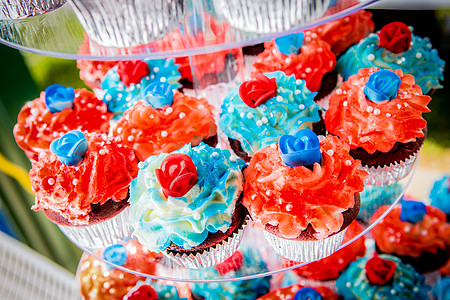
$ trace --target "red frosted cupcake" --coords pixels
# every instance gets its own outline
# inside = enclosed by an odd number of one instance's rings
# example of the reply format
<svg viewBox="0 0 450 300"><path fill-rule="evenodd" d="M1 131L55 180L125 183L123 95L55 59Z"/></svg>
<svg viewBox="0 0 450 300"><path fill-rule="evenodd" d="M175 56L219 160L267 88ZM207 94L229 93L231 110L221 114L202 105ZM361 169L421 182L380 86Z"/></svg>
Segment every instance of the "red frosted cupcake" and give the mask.
<svg viewBox="0 0 450 300"><path fill-rule="evenodd" d="M31 181L32 188L36 195L35 204L32 208L36 211L43 210L46 216L53 222L60 225L60 229L80 246L92 249L99 248L112 244L130 235L130 229L127 223L128 189L132 179L138 175L137 160L133 152L129 147L116 143L113 138L108 138L105 134L70 131L51 143L50 150L40 153L38 161L34 162L29 174Z"/></svg>
<svg viewBox="0 0 450 300"><path fill-rule="evenodd" d="M19 113L18 118L18 122L15 126L13 132L18 146L25 151L26 155L32 160L37 160L39 153L48 149L52 140L59 137L71 130L82 130L104 132L108 132L109 128L109 121L112 116L107 110L106 104L97 98L93 93L83 89L74 89L70 87L65 87L61 85L51 85L45 91L41 93L40 97L26 104Z"/></svg>
<svg viewBox="0 0 450 300"><path fill-rule="evenodd" d="M349 147L335 136L327 136L319 143L318 137L310 130L302 129L295 136L282 136L279 143L262 149L256 152L252 158L248 167L244 170L245 180L243 202L252 217L255 226L263 231L267 240L274 250L282 256L291 260L304 262L317 260L332 254L339 246L342 241L346 227L355 219L359 209L359 194L364 188L363 180L366 175L364 171L358 170L360 162L352 158L348 153Z"/></svg>
<svg viewBox="0 0 450 300"><path fill-rule="evenodd" d="M432 206L423 204L422 202L406 200L402 200L401 205L393 208L391 212L382 219L371 231L379 252L383 253L396 255L401 258L404 263L410 264L420 273L430 272L436 270L445 264L448 260L450 256L450 225L446 224L446 216L444 212ZM390 206L383 206L375 212L372 217L371 222L378 219Z"/></svg>
<svg viewBox="0 0 450 300"><path fill-rule="evenodd" d="M259 73L266 73L276 71L282 71L287 75L295 75L296 79L301 79L306 81L306 85L309 90L313 92L318 92L314 99L320 99L329 94L335 88L337 81L337 73L333 71L336 63L336 58L327 43L321 40L315 32L308 31L297 33L283 37L264 43L265 50L259 54L253 66L256 72L252 72L252 77L256 77Z"/></svg>
<svg viewBox="0 0 450 300"><path fill-rule="evenodd" d="M129 109L125 111L113 132L116 139L131 147L135 152L137 157L141 161L152 155L156 155L163 152L168 153L178 149L185 145L191 143L193 147L203 141L213 147L217 142L216 137L217 126L214 121L213 111L214 107L207 102L206 99L191 97L179 92L174 92L170 89L163 89L164 83L160 83L162 91L157 86L147 99L142 100Z"/></svg>
<svg viewBox="0 0 450 300"><path fill-rule="evenodd" d="M351 149L350 154L355 158L361 160L363 167L369 174L366 180L366 184L379 186L393 184L408 175L414 163L417 154L425 138L426 122L421 115L430 110L426 107L431 98L423 94L419 86L414 83L414 77L399 70L394 71L372 68L359 70L358 74L352 76L337 89L330 99L329 107L325 116L325 125L330 134L339 136L343 141L349 144Z"/></svg>
<svg viewBox="0 0 450 300"><path fill-rule="evenodd" d="M258 298L257 300L266 300L293 299L313 299L332 300L336 300L343 299L338 294L334 294L332 291L327 288L322 286L313 287L305 287L299 284L294 285L278 289Z"/></svg>

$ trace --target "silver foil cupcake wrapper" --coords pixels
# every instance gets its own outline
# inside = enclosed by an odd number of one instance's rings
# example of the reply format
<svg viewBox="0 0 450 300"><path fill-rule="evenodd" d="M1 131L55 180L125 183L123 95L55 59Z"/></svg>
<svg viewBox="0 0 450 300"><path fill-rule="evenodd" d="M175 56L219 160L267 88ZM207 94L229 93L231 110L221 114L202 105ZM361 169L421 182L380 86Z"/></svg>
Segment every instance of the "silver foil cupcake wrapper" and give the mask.
<svg viewBox="0 0 450 300"><path fill-rule="evenodd" d="M199 269L211 267L221 263L231 256L238 248L243 236L246 227L250 219L251 218L247 215L240 229L239 229L226 239L220 243L207 249L200 253L190 254L189 255L165 251L161 252L165 255L171 260L176 263L186 268L193 269Z"/></svg>
<svg viewBox="0 0 450 300"><path fill-rule="evenodd" d="M298 262L311 262L328 256L335 252L338 249L342 242L345 234L346 229L324 239L312 241L304 241L283 239L264 230L264 235L267 241L277 254L285 258Z"/></svg>
<svg viewBox="0 0 450 300"><path fill-rule="evenodd" d="M65 0L0 0L0 20L17 19L21 19L25 18L44 14L58 8L67 2Z"/></svg>
<svg viewBox="0 0 450 300"><path fill-rule="evenodd" d="M71 0L70 3L76 15L89 37L99 45L107 47L127 47L140 45L149 43L162 37L176 28L183 19L185 0L125 0L121 1L113 0Z"/></svg>
<svg viewBox="0 0 450 300"><path fill-rule="evenodd" d="M67 237L81 248L91 250L102 249L115 244L131 236L131 227L128 222L129 216L129 207L127 207L121 212L112 218L96 224L83 226L71 226L57 225L60 229Z"/></svg>
<svg viewBox="0 0 450 300"><path fill-rule="evenodd" d="M244 31L260 33L271 33L285 31L320 17L324 15L330 4L330 0L260 0L256 1L240 0L214 0L215 11L222 13L224 18L234 27Z"/></svg>
<svg viewBox="0 0 450 300"><path fill-rule="evenodd" d="M369 173L365 180L366 185L380 186L391 185L406 177L412 169L417 156L417 152L408 158L403 161L391 163L391 164L386 166L380 167L376 167L362 166L359 168Z"/></svg>

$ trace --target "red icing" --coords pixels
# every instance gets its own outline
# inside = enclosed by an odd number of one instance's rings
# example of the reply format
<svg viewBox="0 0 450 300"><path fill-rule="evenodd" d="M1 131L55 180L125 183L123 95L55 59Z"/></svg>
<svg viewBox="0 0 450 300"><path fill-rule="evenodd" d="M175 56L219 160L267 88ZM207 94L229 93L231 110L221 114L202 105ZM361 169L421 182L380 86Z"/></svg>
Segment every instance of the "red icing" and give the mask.
<svg viewBox="0 0 450 300"><path fill-rule="evenodd" d="M295 74L296 79L302 79L306 81L307 88L311 91L315 92L319 90L323 76L327 73L333 71L336 63L336 59L328 44L318 38L316 33L312 33L308 31L305 34L300 54L291 54L287 56L277 50L274 41L269 41L264 44L265 49L257 58L253 66L256 71L251 73L252 77L256 77L258 73L264 73L276 71L283 71L287 75Z"/></svg>
<svg viewBox="0 0 450 300"><path fill-rule="evenodd" d="M333 53L338 54L344 51L352 45L357 43L362 39L370 34L374 29L374 23L372 20L372 13L362 10L334 21L328 22L325 24L312 29L321 39L329 44Z"/></svg>
<svg viewBox="0 0 450 300"><path fill-rule="evenodd" d="M390 151L396 142L405 143L415 141L417 137L423 137L422 129L426 126L426 122L422 117L422 113L430 111L427 106L431 98L423 94L419 86L414 84L414 76L404 73L400 69L394 71L401 79L401 84L396 98L382 103L375 103L365 98L364 87L371 74L380 69L374 68L369 69L360 69L358 74L352 76L331 96L328 109L325 116L325 126L330 133L338 136L350 145L352 149L361 147L369 153L373 153L377 150L384 152Z"/></svg>
<svg viewBox="0 0 450 300"><path fill-rule="evenodd" d="M412 35L411 31L407 25L401 22L392 22L382 27L383 28L377 34L379 37L379 47L384 48L388 50L393 53L397 54L409 50L410 46Z"/></svg>
<svg viewBox="0 0 450 300"><path fill-rule="evenodd" d="M389 281L393 276L396 269L396 262L384 259L378 256L374 256L366 262L365 269L367 278L370 284L375 285L383 285L389 282Z"/></svg>
<svg viewBox="0 0 450 300"><path fill-rule="evenodd" d="M421 221L414 224L409 222L405 222L400 219L401 206L395 206L392 210L379 224L372 229L372 234L378 247L383 253L394 254L401 256L419 257L425 251L433 253L437 253L438 249L445 249L446 245L450 243L450 225L446 223L446 216L444 212L432 206L427 206L427 213ZM371 222L377 219L387 210L388 206L383 206L371 217Z"/></svg>
<svg viewBox="0 0 450 300"><path fill-rule="evenodd" d="M277 84L276 83L276 78L269 78L262 74L258 74L255 78L248 81L244 81L239 87L239 95L243 102L250 107L254 108L265 103L276 95Z"/></svg>
<svg viewBox="0 0 450 300"><path fill-rule="evenodd" d="M268 300L275 299L273 300L288 299L294 299L294 295L295 295L297 291L304 287L299 284L295 284L290 286L275 290L263 296L258 298L257 300ZM322 300L336 300L343 299L339 295L335 294L329 289L323 286L315 286L311 287L318 292L322 296Z"/></svg>
<svg viewBox="0 0 450 300"><path fill-rule="evenodd" d="M243 259L243 255L240 251L236 251L234 254L223 262L215 266L215 268L220 275L223 276L229 272L233 271L237 271L242 267L244 258Z"/></svg>
<svg viewBox="0 0 450 300"><path fill-rule="evenodd" d="M314 238L323 239L340 230L343 223L343 212L354 206L354 196L363 190L364 186L363 181L366 173L358 169L361 161L352 159L348 152L350 147L336 137L330 135L320 142L321 156L321 164L315 163L312 170L302 166L291 168L285 165L280 157L281 152L278 147L268 147L261 149L254 154L249 165L244 171L245 179L243 203L249 211L257 227L264 230L266 224L277 225L281 236L285 238L297 238L310 224L315 231Z"/></svg>
<svg viewBox="0 0 450 300"><path fill-rule="evenodd" d="M188 96L182 93L175 92L172 106L164 109L156 109L149 105L145 105L144 102L140 101L124 113L113 133L120 140L134 149L139 160L144 161L148 156L160 154L162 152L169 153L180 148L186 144L190 143L194 146L198 145L202 140L215 135L217 128L214 122L213 111L214 107L209 104L205 99L200 99ZM168 114L168 109L172 110Z"/></svg>
<svg viewBox="0 0 450 300"><path fill-rule="evenodd" d="M171 154L165 158L161 164L160 169L156 169L155 172L157 178L162 188L163 192L166 197L180 197L186 194L197 182L197 170L192 160L188 155L181 153L174 153L176 154Z"/></svg>
<svg viewBox="0 0 450 300"><path fill-rule="evenodd" d="M141 285L136 288L138 289L136 289L127 295L126 300L156 300L158 299L158 295L154 288L150 285L146 284L141 284Z"/></svg>
<svg viewBox="0 0 450 300"><path fill-rule="evenodd" d="M347 267L351 262L365 255L365 239L363 235L362 237L350 244L327 257L292 270L298 274L312 280L329 280L336 279ZM363 231L363 229L355 219L347 228L344 238L343 243L347 242Z"/></svg>
<svg viewBox="0 0 450 300"><path fill-rule="evenodd" d="M132 84L136 84L140 82L142 78L150 74L150 71L147 63L141 60L133 60L129 61L120 61L117 65L116 71L119 76L121 81L127 86L129 86Z"/></svg>
<svg viewBox="0 0 450 300"><path fill-rule="evenodd" d="M37 159L39 153L48 149L52 140L59 137L68 131L77 129L82 130L104 132L108 132L109 128L109 120L113 115L107 112L107 107L105 103L97 98L95 94L84 89L76 89L73 104L73 108L67 108L60 112L52 113L48 110L44 102L45 92L41 92L40 97L24 105L18 115L18 122L14 128L14 136L19 147L22 148L30 159Z"/></svg>
<svg viewBox="0 0 450 300"><path fill-rule="evenodd" d="M60 162L55 154L48 151L40 153L38 161L33 163L32 168L29 173L33 190L36 196L35 204L32 208L36 211L41 210L51 210L60 214L74 225L81 225L88 224L91 204L104 204L107 200L120 201L127 197L129 184L138 174L137 160L132 150L128 147L115 143L113 138L107 138L105 134L83 132L88 140L88 150L81 164L71 167Z"/></svg>

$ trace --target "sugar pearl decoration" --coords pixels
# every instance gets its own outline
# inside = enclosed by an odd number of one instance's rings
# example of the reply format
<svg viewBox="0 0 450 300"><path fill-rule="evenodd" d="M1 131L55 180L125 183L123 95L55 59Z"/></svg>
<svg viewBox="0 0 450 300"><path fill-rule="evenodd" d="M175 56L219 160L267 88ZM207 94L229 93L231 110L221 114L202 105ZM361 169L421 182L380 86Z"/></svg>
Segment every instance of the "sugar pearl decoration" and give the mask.
<svg viewBox="0 0 450 300"><path fill-rule="evenodd" d="M304 104L300 104L299 107L300 111L301 110L305 109L305 105Z"/></svg>
<svg viewBox="0 0 450 300"><path fill-rule="evenodd" d="M99 152L100 155L105 155L106 154L106 150L102 149L100 149Z"/></svg>
<svg viewBox="0 0 450 300"><path fill-rule="evenodd" d="M248 114L247 112L247 117L248 119L252 119L253 117L253 115L250 111Z"/></svg>
<svg viewBox="0 0 450 300"><path fill-rule="evenodd" d="M381 111L377 108L373 110L375 111L374 112L373 111L374 115L379 115Z"/></svg>
<svg viewBox="0 0 450 300"><path fill-rule="evenodd" d="M135 137L131 135L127 137L128 142L133 142L135 139Z"/></svg>
<svg viewBox="0 0 450 300"><path fill-rule="evenodd" d="M287 204L286 207L286 211L291 211L293 209L293 205L291 204Z"/></svg>
<svg viewBox="0 0 450 300"><path fill-rule="evenodd" d="M272 191L270 190L266 190L265 194L270 197L272 195Z"/></svg>
<svg viewBox="0 0 450 300"><path fill-rule="evenodd" d="M347 107L348 105L348 101L344 101L343 104L344 107Z"/></svg>
<svg viewBox="0 0 450 300"><path fill-rule="evenodd" d="M164 77L161 77L160 80L161 82L165 82L168 80Z"/></svg>
<svg viewBox="0 0 450 300"><path fill-rule="evenodd" d="M138 165L139 170L140 169L144 168L145 165L144 162L139 162Z"/></svg>
<svg viewBox="0 0 450 300"><path fill-rule="evenodd" d="M162 137L167 137L168 135L167 131L162 131L161 134Z"/></svg>
<svg viewBox="0 0 450 300"><path fill-rule="evenodd" d="M204 105L200 104L198 107L198 109L204 109L205 108Z"/></svg>
<svg viewBox="0 0 450 300"><path fill-rule="evenodd" d="M172 107L168 107L165 112L167 114L169 114L173 112L173 108Z"/></svg>
<svg viewBox="0 0 450 300"><path fill-rule="evenodd" d="M106 94L108 95L105 95L105 99L108 101L112 100L112 96L110 94Z"/></svg>
<svg viewBox="0 0 450 300"><path fill-rule="evenodd" d="M330 157L331 156L334 154L334 151L330 149L328 151L327 149L327 153Z"/></svg>
<svg viewBox="0 0 450 300"><path fill-rule="evenodd" d="M257 120L256 123L257 126L259 127L263 125L263 122L261 120Z"/></svg>
<svg viewBox="0 0 450 300"><path fill-rule="evenodd" d="M264 124L268 123L268 119L265 117L264 116L261 120Z"/></svg>
<svg viewBox="0 0 450 300"><path fill-rule="evenodd" d="M337 89L336 92L337 95L341 95L342 94L342 90L341 89Z"/></svg>
<svg viewBox="0 0 450 300"><path fill-rule="evenodd" d="M419 51L416 55L416 58L419 59L423 56L422 55Z"/></svg>
<svg viewBox="0 0 450 300"><path fill-rule="evenodd" d="M234 108L233 107L229 107L228 110L229 113L233 113L234 112Z"/></svg>
<svg viewBox="0 0 450 300"><path fill-rule="evenodd" d="M158 67L154 67L153 71L156 73L160 70L159 69Z"/></svg>
<svg viewBox="0 0 450 300"><path fill-rule="evenodd" d="M391 117L391 114L390 113L386 113L386 117Z"/></svg>
<svg viewBox="0 0 450 300"><path fill-rule="evenodd" d="M186 114L182 112L179 114L179 118L182 119L186 116Z"/></svg>

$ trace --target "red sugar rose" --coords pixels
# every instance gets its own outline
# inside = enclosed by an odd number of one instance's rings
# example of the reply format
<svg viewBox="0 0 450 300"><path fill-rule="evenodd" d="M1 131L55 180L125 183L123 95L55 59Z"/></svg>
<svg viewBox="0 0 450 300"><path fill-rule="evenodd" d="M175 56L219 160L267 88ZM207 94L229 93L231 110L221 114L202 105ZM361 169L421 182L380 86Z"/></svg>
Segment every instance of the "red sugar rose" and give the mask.
<svg viewBox="0 0 450 300"><path fill-rule="evenodd" d="M410 48L411 38L412 40L412 35L411 31L407 25L401 22L391 22L383 27L377 34L380 40L379 45L380 48L384 48L396 54L406 51Z"/></svg>
<svg viewBox="0 0 450 300"><path fill-rule="evenodd" d="M162 188L163 192L166 197L180 197L186 194L197 182L197 170L192 160L188 155L180 153L174 153L166 157L163 161L160 168L155 170L156 176Z"/></svg>
<svg viewBox="0 0 450 300"><path fill-rule="evenodd" d="M239 88L239 95L243 102L250 107L254 108L258 106L267 102L271 98L275 97L276 93L277 86L275 78L269 78L262 74L258 74L256 78L246 81L242 82Z"/></svg>
<svg viewBox="0 0 450 300"><path fill-rule="evenodd" d="M158 299L158 295L154 288L151 286L147 284L142 284L134 291L125 298L128 300L156 300Z"/></svg>
<svg viewBox="0 0 450 300"><path fill-rule="evenodd" d="M375 285L383 285L387 283L393 276L396 269L396 265L394 261L386 260L378 256L374 256L374 257L368 260L365 267L366 275L368 279L370 284Z"/></svg>
<svg viewBox="0 0 450 300"><path fill-rule="evenodd" d="M243 259L243 255L240 251L236 251L234 254L223 262L215 266L215 268L220 275L223 276L229 272L232 271L237 271L242 267L244 258Z"/></svg>
<svg viewBox="0 0 450 300"><path fill-rule="evenodd" d="M117 68L116 72L117 72L121 80L126 86L130 86L132 84L136 84L140 82L142 78L150 74L149 68L146 62L139 60L132 60L130 61L121 61L117 64Z"/></svg>

